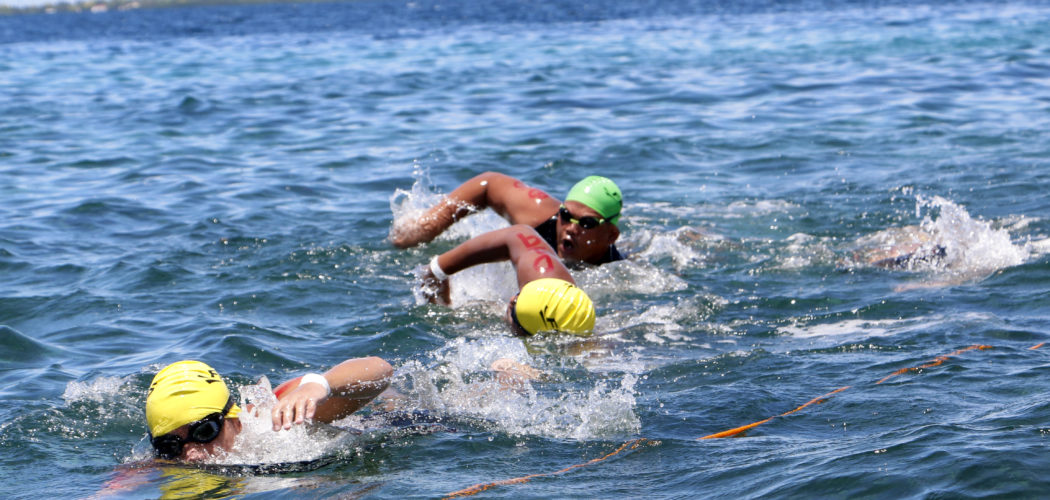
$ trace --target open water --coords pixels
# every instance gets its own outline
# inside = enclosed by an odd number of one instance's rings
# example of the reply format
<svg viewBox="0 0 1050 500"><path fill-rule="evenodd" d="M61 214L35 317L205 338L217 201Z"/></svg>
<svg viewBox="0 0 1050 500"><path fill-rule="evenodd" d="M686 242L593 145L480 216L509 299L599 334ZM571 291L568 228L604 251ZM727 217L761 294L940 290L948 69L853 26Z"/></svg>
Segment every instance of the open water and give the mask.
<svg viewBox="0 0 1050 500"><path fill-rule="evenodd" d="M230 6L0 17L0 498L308 497L437 498L477 485L520 478L479 492L481 498L1047 498L1050 490L1050 323L1050 5L1043 2L512 1L474 2L420 0ZM491 213L476 215L430 245L399 252L386 239L394 219L416 213L470 177L487 170L506 171L559 197L588 173L611 176L625 192L621 262L575 273L599 307L598 335L587 341L551 337L511 338L498 317L514 287L507 266L489 266L454 277L456 308L422 305L414 290L415 270L437 252L505 223ZM390 359L413 426L367 411L326 430L265 437L236 457L201 468L150 465L145 441L144 392L153 374L166 363L193 357L215 366L244 395L262 374L274 383L363 354ZM504 391L485 367L500 356L523 361L548 373L541 381ZM917 240L936 256L888 270L868 263L880 249ZM773 417L734 438L698 439Z"/></svg>

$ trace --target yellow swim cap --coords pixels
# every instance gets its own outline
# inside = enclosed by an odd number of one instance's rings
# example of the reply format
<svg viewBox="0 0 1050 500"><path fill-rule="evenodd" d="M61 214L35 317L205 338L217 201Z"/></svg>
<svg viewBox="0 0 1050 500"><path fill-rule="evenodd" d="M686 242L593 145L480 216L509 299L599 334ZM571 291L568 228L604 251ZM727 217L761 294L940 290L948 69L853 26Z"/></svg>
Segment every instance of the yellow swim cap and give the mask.
<svg viewBox="0 0 1050 500"><path fill-rule="evenodd" d="M593 303L584 291L564 280L552 278L542 278L528 283L520 290L515 306L515 315L522 328L532 335L540 331L555 331L584 336L590 335L594 327L596 315Z"/></svg>
<svg viewBox="0 0 1050 500"><path fill-rule="evenodd" d="M146 402L146 418L152 437L160 437L186 424L200 420L213 413L221 412L230 398L229 390L219 374L209 366L199 361L181 361L169 365L157 373L150 385ZM241 408L234 404L224 417L237 418Z"/></svg>

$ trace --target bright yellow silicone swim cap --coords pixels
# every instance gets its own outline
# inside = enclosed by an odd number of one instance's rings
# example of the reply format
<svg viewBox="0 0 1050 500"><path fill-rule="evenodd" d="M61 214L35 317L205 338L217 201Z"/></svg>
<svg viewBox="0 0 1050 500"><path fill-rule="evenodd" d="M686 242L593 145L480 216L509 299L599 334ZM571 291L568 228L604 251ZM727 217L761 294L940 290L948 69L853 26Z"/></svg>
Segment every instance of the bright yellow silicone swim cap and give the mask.
<svg viewBox="0 0 1050 500"><path fill-rule="evenodd" d="M531 335L541 331L555 331L584 336L590 335L594 327L596 315L593 303L584 291L564 280L552 278L542 278L528 283L520 290L515 306L515 314L520 325Z"/></svg>
<svg viewBox="0 0 1050 500"><path fill-rule="evenodd" d="M150 385L146 403L146 418L152 437L162 436L186 424L200 420L213 413L221 412L226 404L230 396L228 388L217 372L209 366L199 361L181 361L169 365L157 373ZM229 418L237 418L241 409L234 404L225 416Z"/></svg>

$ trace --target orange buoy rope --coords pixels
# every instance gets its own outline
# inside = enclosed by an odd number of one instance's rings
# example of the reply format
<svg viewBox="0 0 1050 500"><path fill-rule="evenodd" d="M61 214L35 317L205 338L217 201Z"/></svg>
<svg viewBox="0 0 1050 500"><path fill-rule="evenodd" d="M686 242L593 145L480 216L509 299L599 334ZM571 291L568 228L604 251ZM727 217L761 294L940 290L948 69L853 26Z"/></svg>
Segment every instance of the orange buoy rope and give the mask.
<svg viewBox="0 0 1050 500"><path fill-rule="evenodd" d="M917 371L926 368L934 367L939 365L950 358L971 350L980 350L991 349L994 347L987 345L974 345L954 351L946 355L942 355L935 358L931 362L915 367L902 368L883 378L876 382L876 385L880 384L893 377L911 371Z"/></svg>
<svg viewBox="0 0 1050 500"><path fill-rule="evenodd" d="M573 465L551 473L541 473L487 483L478 484L465 489L448 494L445 498L451 498L471 496L497 486L524 483L536 478L556 475L564 473L574 469L583 467L604 461L618 454L627 449L634 449L641 445L652 441L645 438L640 438L625 443L615 450L601 457L593 459L587 462Z"/></svg>
<svg viewBox="0 0 1050 500"><path fill-rule="evenodd" d="M829 397L837 393L841 392L850 388L850 386L844 386L835 390L813 399L792 410L765 419L754 423L698 438L697 440L711 439L729 437L737 435L745 431L765 423L775 418L789 415L799 411L813 404L821 404Z"/></svg>
<svg viewBox="0 0 1050 500"><path fill-rule="evenodd" d="M657 442L646 438L640 438L625 443L612 452L584 463L573 465L551 473L541 473L487 483L478 484L471 487L448 494L446 498L471 496L497 486L525 483L535 478L558 475L574 469L583 467L604 461L618 454L627 449L634 449L643 444ZM791 410L750 424L701 437L696 440L714 439L735 436L779 417L785 416L798 412L811 405L822 403L832 396L849 388L852 386L843 386L809 401ZM972 345L965 348L957 350L945 355L938 356L928 363L913 367L902 368L879 380L874 384L878 385L895 376L940 365L951 358L972 350L985 350L994 348L988 345ZM1046 344L1042 342L1027 349L1031 350L1039 349Z"/></svg>

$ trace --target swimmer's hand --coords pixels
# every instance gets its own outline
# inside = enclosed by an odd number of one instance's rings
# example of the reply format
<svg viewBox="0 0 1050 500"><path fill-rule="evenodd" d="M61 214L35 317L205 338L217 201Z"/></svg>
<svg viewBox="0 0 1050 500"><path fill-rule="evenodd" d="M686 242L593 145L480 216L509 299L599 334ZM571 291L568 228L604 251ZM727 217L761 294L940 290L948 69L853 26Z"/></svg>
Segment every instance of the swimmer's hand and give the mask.
<svg viewBox="0 0 1050 500"><path fill-rule="evenodd" d="M538 380L545 374L541 371L508 358L501 358L490 364L490 369L494 371L501 380L504 378L512 378L520 380Z"/></svg>
<svg viewBox="0 0 1050 500"><path fill-rule="evenodd" d="M449 280L438 280L428 268L423 271L421 282L421 293L428 303L447 306L451 305Z"/></svg>
<svg viewBox="0 0 1050 500"><path fill-rule="evenodd" d="M410 248L429 241L434 237L427 234L421 226L414 220L396 220L389 234L389 240L396 248L403 249Z"/></svg>
<svg viewBox="0 0 1050 500"><path fill-rule="evenodd" d="M394 221L389 236L389 241L397 248L404 249L413 247L430 242L460 218L479 209L468 203L458 201L445 197L438 203L426 211L423 215L416 219L409 215Z"/></svg>
<svg viewBox="0 0 1050 500"><path fill-rule="evenodd" d="M273 431L288 430L294 425L300 425L313 419L318 404L327 398L327 389L321 385L314 382L301 385L277 402L272 411Z"/></svg>

